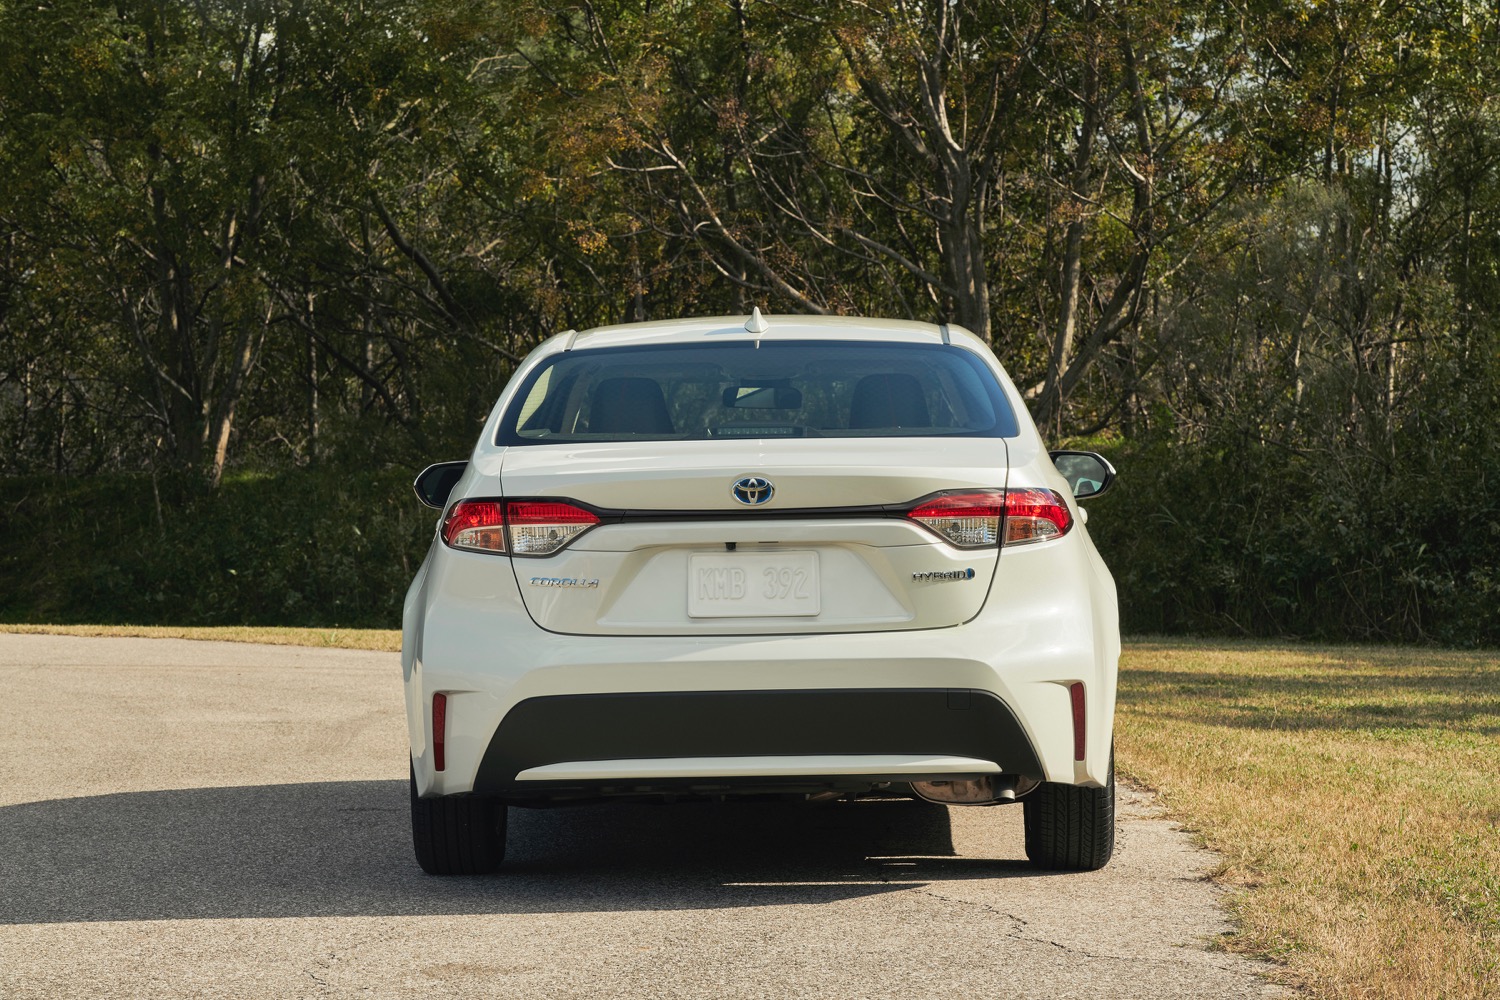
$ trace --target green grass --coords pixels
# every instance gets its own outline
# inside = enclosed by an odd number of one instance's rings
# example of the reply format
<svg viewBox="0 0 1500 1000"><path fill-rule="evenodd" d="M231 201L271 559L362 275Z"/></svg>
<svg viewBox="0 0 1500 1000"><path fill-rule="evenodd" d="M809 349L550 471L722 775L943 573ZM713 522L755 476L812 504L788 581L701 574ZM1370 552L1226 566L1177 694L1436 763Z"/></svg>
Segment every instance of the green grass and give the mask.
<svg viewBox="0 0 1500 1000"><path fill-rule="evenodd" d="M1225 857L1219 878L1236 889L1231 901L1241 927L1225 946L1282 960L1289 978L1321 997L1484 997L1500 995L1500 655L1397 648L1142 640L1128 645L1123 659L1117 737L1123 772L1160 790L1170 811Z"/></svg>
<svg viewBox="0 0 1500 1000"><path fill-rule="evenodd" d="M108 637L138 637L240 642L399 652L401 640L400 630L269 627L245 626L201 627L92 625L0 624L0 632Z"/></svg>

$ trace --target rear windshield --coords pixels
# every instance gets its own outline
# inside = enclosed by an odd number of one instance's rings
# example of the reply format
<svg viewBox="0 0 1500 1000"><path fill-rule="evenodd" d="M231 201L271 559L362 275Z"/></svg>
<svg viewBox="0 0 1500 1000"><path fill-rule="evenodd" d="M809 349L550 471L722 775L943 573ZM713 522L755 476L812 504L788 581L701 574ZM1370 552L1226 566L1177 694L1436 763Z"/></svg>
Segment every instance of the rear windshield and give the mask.
<svg viewBox="0 0 1500 1000"><path fill-rule="evenodd" d="M1017 421L993 373L969 350L943 345L813 341L739 342L620 347L566 352L552 356L529 375L500 425L497 443L505 445L611 441L791 437L1008 437L1017 434Z"/></svg>

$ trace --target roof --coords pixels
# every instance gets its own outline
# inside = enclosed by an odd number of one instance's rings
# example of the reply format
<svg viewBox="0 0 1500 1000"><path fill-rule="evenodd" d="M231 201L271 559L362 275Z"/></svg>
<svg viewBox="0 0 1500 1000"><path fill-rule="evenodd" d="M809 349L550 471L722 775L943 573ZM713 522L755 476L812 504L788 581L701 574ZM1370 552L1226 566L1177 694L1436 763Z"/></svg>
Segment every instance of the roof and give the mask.
<svg viewBox="0 0 1500 1000"><path fill-rule="evenodd" d="M839 339L875 341L943 343L945 329L951 342L968 341L974 346L982 346L982 341L960 327L905 320L835 316L765 315L766 330L757 336L746 329L750 316L698 317L614 325L561 334L547 342L545 353L562 350L669 343L687 343L705 340L773 341L778 340Z"/></svg>

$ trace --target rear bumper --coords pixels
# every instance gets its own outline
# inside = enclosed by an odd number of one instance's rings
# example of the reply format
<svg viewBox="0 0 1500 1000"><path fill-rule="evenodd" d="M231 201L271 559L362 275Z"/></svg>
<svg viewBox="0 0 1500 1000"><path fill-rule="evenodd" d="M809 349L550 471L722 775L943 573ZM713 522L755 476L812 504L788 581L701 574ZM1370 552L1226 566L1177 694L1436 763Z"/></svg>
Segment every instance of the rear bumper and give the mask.
<svg viewBox="0 0 1500 1000"><path fill-rule="evenodd" d="M1055 543L1005 552L983 611L964 625L920 631L692 636L564 636L537 628L523 604L508 559L443 549L425 562L406 599L402 658L410 745L418 790L423 797L466 793L537 794L548 775L517 777L523 770L588 760L643 761L642 776L653 773L650 760L691 760L696 777L716 758L742 779L744 757L785 756L788 767L805 775L813 757L939 755L993 762L1005 772L1094 787L1108 780L1119 643L1112 582L1084 539L1072 535ZM446 694L445 770L433 768L430 710L434 692ZM1084 760L1076 760L1069 684L1084 684L1087 734ZM948 709L949 691L970 692L971 701L998 709ZM601 781L574 767L558 782ZM1071 546L1071 570L1059 573L1058 555ZM852 769L869 785L869 767Z"/></svg>
<svg viewBox="0 0 1500 1000"><path fill-rule="evenodd" d="M700 792L777 785L802 787L835 786L846 779L861 784L1002 772L1041 779L1041 763L1015 716L992 692L971 689L838 689L814 690L613 693L539 697L521 701L506 714L479 763L472 790L517 800L655 791L677 787ZM599 765L636 761L634 771Z"/></svg>

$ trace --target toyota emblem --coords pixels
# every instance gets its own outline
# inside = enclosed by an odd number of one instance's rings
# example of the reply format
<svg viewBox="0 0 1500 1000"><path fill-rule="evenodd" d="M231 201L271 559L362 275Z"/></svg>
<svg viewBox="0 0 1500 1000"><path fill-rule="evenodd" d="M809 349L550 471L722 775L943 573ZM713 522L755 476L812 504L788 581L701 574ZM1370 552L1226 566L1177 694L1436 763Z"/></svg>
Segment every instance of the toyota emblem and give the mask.
<svg viewBox="0 0 1500 1000"><path fill-rule="evenodd" d="M774 486L768 479L754 476L748 476L738 480L732 485L731 492L732 496L742 504L754 506L764 504L770 500L774 493Z"/></svg>

